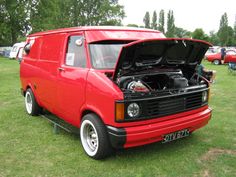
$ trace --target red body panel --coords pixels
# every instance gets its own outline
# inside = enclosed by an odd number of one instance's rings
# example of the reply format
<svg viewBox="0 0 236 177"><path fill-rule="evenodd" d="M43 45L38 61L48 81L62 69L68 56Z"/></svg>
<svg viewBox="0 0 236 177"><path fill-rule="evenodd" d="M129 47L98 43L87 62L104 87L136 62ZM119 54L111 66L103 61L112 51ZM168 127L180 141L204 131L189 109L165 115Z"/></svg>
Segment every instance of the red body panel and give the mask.
<svg viewBox="0 0 236 177"><path fill-rule="evenodd" d="M208 107L204 107L187 113L190 115L184 115L185 113L176 114L173 119L166 120L156 123L149 124L141 126L137 126L126 128L125 129L127 133L127 138L125 146L126 148L131 147L138 146L155 142L164 140L163 139L163 135L173 132L188 128L191 132L192 132L201 127L207 124L210 119L211 115L211 111Z"/></svg>
<svg viewBox="0 0 236 177"><path fill-rule="evenodd" d="M96 113L102 120L104 124L119 128L125 128L127 135L127 141L124 147L130 147L149 143L161 140L164 134L187 128L192 131L206 124L210 118L211 112L208 106L194 110L173 115L167 116L161 118L130 122L119 123L115 122L115 101L124 99L123 93L115 83L105 75L105 72L114 72L114 70L96 70L91 67L90 56L88 49L88 43L103 40L125 40L130 41L147 39L152 38L164 38L163 34L157 31L144 29L120 28L112 28L102 27L98 28L90 27L81 28L78 27L74 28L62 29L51 31L37 33L29 36L26 42L31 44L31 50L29 55L24 55L21 63L20 74L22 87L25 92L29 86L33 91L39 105L43 107L73 125L79 127L82 115L86 111L90 111ZM84 48L86 52L86 68L72 67L65 65L65 55L67 47L68 37L76 34L84 35L85 40L85 44Z"/></svg>

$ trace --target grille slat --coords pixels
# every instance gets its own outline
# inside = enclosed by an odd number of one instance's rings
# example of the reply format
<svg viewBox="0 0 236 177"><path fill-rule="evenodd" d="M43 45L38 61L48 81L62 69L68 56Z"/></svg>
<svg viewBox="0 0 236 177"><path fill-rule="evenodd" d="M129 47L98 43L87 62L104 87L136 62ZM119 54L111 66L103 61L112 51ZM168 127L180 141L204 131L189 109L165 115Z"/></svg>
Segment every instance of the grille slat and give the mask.
<svg viewBox="0 0 236 177"><path fill-rule="evenodd" d="M196 93L192 93L183 95L175 96L174 96L170 98L160 98L146 101L145 104L146 109L146 113L151 117L157 117L169 115L177 113L182 112L189 110L198 108L202 106L203 105L202 100L202 92L198 92Z"/></svg>
<svg viewBox="0 0 236 177"><path fill-rule="evenodd" d="M181 102L172 102L168 103L158 102L160 103L151 104L149 105L148 103L149 108L155 108L159 107L161 109L167 107L171 107L179 104Z"/></svg>

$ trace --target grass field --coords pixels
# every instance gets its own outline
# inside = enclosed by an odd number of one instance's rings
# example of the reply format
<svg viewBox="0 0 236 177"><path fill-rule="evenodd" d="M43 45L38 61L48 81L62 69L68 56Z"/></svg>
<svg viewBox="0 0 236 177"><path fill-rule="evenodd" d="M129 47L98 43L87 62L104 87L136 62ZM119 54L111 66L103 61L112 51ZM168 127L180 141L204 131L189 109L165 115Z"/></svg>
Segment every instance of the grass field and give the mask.
<svg viewBox="0 0 236 177"><path fill-rule="evenodd" d="M23 98L20 93L19 65L16 61L0 58L0 177L11 176L23 177L32 176L51 176L55 177L60 176L94 177L111 176L131 177L180 176L225 176L229 177L236 176L236 75L228 74L226 66L214 66L209 63L205 63L205 67L217 70L217 76L216 83L212 85L210 106L213 108L213 115L211 120L207 126L199 130L189 137L167 144L156 143L141 147L119 151L111 157L101 161L95 161L86 156L83 150L78 137L63 131L58 134L53 134L53 130L52 126L47 120L40 117L31 117L26 114L23 102Z"/></svg>

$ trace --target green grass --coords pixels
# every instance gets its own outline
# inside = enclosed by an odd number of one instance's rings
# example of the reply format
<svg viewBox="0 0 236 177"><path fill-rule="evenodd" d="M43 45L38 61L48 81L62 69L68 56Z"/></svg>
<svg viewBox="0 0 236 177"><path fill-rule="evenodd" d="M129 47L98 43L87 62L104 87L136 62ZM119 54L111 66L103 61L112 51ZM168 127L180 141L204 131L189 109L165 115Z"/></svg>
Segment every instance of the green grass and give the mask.
<svg viewBox="0 0 236 177"><path fill-rule="evenodd" d="M51 124L46 120L40 117L31 117L26 114L23 102L23 98L20 93L19 65L16 61L0 58L0 177L5 176L61 176L77 176L81 177L116 176L128 177L181 176L236 176L236 75L228 74L226 66L214 66L209 63L204 63L207 68L216 70L217 74L216 83L212 85L210 106L213 108L213 115L211 120L207 126L199 130L189 137L167 144L154 143L146 146L119 151L113 156L101 161L93 160L85 155L80 143L79 138L61 130L59 134L53 134L53 129Z"/></svg>

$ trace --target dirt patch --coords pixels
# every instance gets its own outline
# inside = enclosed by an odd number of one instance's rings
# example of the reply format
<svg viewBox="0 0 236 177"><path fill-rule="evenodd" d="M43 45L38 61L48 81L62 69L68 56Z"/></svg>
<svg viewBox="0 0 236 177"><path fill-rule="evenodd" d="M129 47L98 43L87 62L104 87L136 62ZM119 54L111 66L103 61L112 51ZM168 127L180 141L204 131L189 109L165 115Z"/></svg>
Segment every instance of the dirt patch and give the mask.
<svg viewBox="0 0 236 177"><path fill-rule="evenodd" d="M202 177L210 177L209 172L208 170L204 170L202 174Z"/></svg>
<svg viewBox="0 0 236 177"><path fill-rule="evenodd" d="M192 176L194 177L214 177L210 172L210 171L206 169L201 171L199 171L201 172Z"/></svg>
<svg viewBox="0 0 236 177"><path fill-rule="evenodd" d="M206 161L211 160L217 156L224 154L232 155L236 155L236 150L221 149L215 148L210 149L206 154L204 154L201 158L201 160Z"/></svg>

